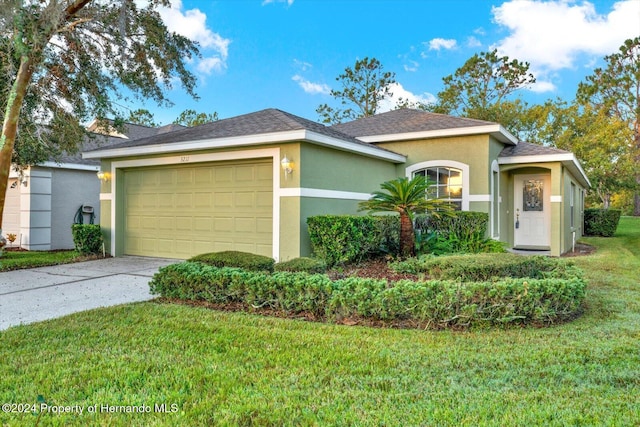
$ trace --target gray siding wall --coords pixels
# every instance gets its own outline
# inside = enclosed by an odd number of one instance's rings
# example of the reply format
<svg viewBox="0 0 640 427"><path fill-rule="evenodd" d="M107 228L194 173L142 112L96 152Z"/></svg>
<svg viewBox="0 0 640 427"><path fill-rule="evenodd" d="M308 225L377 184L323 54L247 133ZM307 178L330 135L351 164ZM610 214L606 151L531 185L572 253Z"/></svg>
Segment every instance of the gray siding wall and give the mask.
<svg viewBox="0 0 640 427"><path fill-rule="evenodd" d="M100 224L100 204L99 200L100 182L96 175L95 171L90 171L63 169L52 169L53 173L52 179L51 216L51 249L73 249L74 247L71 230L75 215L80 205L89 205L94 208L95 216L94 224ZM85 214L84 219L85 223L89 223L89 216Z"/></svg>

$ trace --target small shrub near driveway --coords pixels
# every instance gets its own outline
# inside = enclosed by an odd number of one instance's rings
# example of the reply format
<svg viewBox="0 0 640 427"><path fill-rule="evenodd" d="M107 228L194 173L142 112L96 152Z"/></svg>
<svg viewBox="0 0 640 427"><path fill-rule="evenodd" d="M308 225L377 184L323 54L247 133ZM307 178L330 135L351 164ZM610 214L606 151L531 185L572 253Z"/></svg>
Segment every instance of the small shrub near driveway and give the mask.
<svg viewBox="0 0 640 427"><path fill-rule="evenodd" d="M276 271L301 272L312 273L322 273L326 272L327 268L326 264L321 260L313 258L303 257L299 257L286 261L275 264L274 269Z"/></svg>
<svg viewBox="0 0 640 427"><path fill-rule="evenodd" d="M554 278L581 277L581 273L572 262L543 256L525 256L506 253L502 254L471 254L439 256L428 255L390 264L391 268L400 273L427 274L431 279L459 280L464 282L487 281L502 277L521 278Z"/></svg>
<svg viewBox="0 0 640 427"><path fill-rule="evenodd" d="M244 305L247 311L263 308L278 310L286 314L311 313L320 319L337 320L350 317L389 322L409 322L415 326L436 328L449 326L460 327L503 324L549 324L573 317L580 312L586 285L580 276L561 278L512 278L493 281L464 282L449 280L428 281L424 282L400 281L390 285L387 281L364 278L350 278L333 281L325 275L282 272L271 274L247 271L234 268L217 268L199 263L185 262L161 268L150 283L151 293L165 297L219 303L238 303Z"/></svg>
<svg viewBox="0 0 640 427"><path fill-rule="evenodd" d="M101 253L103 248L103 237L99 224L72 224L72 235L76 250L84 255L97 254Z"/></svg>
<svg viewBox="0 0 640 427"><path fill-rule="evenodd" d="M274 267L275 262L272 258L265 256L249 253L237 251L222 251L224 252L205 253L193 257L188 261L198 262L212 266L219 267L236 267L251 271L265 271L272 272Z"/></svg>

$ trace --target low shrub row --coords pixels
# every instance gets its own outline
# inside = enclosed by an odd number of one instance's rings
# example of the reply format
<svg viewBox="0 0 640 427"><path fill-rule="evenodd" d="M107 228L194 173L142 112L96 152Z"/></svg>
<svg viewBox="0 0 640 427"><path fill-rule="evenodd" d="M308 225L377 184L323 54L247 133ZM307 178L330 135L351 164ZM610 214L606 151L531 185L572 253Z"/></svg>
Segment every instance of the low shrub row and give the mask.
<svg viewBox="0 0 640 427"><path fill-rule="evenodd" d="M162 297L204 301L220 304L237 303L244 305L247 310L266 308L280 311L286 314L309 313L321 319L339 321L344 317L394 323L403 322L416 326L433 328L504 324L549 324L575 316L580 310L585 290L585 283L579 276L563 278L514 278L464 283L450 280L415 282L404 280L390 285L384 280L361 278L349 278L333 281L325 275L316 274L281 272L270 274L225 267L219 268L196 262L185 262L161 268L150 283L151 292Z"/></svg>
<svg viewBox="0 0 640 427"><path fill-rule="evenodd" d="M523 256L505 253L499 254L454 255L437 257L432 255L426 255L421 257L393 263L389 266L394 270L401 273L425 274L432 279L457 280L464 282L493 281L503 277L518 278L531 278L535 279L552 278L565 279L573 277L581 277L582 273L572 262L543 256Z"/></svg>
<svg viewBox="0 0 640 427"><path fill-rule="evenodd" d="M251 271L263 271L272 272L274 269L275 260L269 257L245 252L235 251L224 251L202 254L192 257L187 261L198 262L216 267L236 267Z"/></svg>

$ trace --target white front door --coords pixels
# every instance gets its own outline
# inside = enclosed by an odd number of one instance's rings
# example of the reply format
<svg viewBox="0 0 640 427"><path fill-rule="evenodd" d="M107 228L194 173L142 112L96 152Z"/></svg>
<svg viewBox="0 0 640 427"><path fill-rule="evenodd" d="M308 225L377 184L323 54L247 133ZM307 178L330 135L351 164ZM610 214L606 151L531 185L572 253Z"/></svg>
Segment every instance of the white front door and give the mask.
<svg viewBox="0 0 640 427"><path fill-rule="evenodd" d="M532 249L550 249L550 220L551 216L550 201L550 175L539 174L541 175L515 175L514 192L514 213L515 221L514 244L515 248Z"/></svg>

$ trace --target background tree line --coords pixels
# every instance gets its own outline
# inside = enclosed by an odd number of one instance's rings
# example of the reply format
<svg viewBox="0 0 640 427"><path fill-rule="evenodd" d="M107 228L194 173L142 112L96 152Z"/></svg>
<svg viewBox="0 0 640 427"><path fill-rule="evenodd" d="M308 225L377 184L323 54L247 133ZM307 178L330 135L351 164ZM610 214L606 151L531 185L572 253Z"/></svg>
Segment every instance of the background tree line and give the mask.
<svg viewBox="0 0 640 427"><path fill-rule="evenodd" d="M520 97L521 91L535 83L535 77L529 71L529 63L498 55L497 50L475 54L452 74L443 78L444 87L433 104L422 104L400 99L394 108L413 107L433 112L490 121L499 123L521 140L571 151L579 158L592 184L587 201L588 205L622 208L625 213L640 216L640 37L625 41L618 51L604 58L606 67L598 68L579 85L574 100L549 99L543 104L530 105ZM377 114L381 101L393 95L391 88L395 82L395 73L386 71L377 59L367 57L346 68L336 79L340 87L329 92L339 103L338 108L323 104L318 107L319 121L329 125Z"/></svg>

